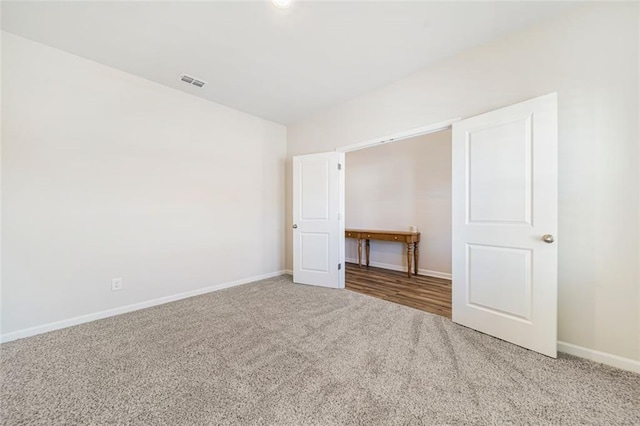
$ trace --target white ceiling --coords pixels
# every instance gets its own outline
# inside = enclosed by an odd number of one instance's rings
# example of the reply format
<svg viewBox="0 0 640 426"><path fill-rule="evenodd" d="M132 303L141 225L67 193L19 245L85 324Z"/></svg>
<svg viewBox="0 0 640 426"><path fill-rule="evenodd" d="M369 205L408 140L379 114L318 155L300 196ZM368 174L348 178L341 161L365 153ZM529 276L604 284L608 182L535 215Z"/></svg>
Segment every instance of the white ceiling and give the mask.
<svg viewBox="0 0 640 426"><path fill-rule="evenodd" d="M7 31L251 114L285 124L291 123L332 105L352 98L405 76L441 59L564 12L576 4L537 2L338 2L294 0L293 7L285 10L275 8L269 1L201 2L6 2L2 1L2 28ZM178 80L182 72L205 80L208 84L202 90Z"/></svg>

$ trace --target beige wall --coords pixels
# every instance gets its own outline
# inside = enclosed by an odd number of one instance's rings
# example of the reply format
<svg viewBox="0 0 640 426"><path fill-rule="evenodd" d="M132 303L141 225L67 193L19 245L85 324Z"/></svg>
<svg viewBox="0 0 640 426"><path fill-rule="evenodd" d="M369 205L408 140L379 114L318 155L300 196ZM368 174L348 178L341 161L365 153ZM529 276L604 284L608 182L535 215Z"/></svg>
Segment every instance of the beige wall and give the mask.
<svg viewBox="0 0 640 426"><path fill-rule="evenodd" d="M2 330L3 334L224 283L281 271L284 266L284 166L286 151L286 131L284 127L4 32L2 44L2 232ZM123 277L124 290L111 292L111 278Z"/></svg>
<svg viewBox="0 0 640 426"><path fill-rule="evenodd" d="M346 219L345 224L347 228L400 230L407 231L411 225L417 225L421 233L419 273L446 276L451 274L451 131L444 131L346 153L345 182ZM406 248L401 244L379 241L371 241L371 265L406 271ZM357 242L352 239L346 239L346 256L348 260L357 260Z"/></svg>
<svg viewBox="0 0 640 426"><path fill-rule="evenodd" d="M559 101L559 339L576 345L633 359L640 360L639 297L639 251L638 96L638 3L606 3L586 6L573 13L446 60L439 64L289 127L288 156L326 151L459 116L468 117L557 90ZM288 167L288 193L287 260L291 266L290 161Z"/></svg>

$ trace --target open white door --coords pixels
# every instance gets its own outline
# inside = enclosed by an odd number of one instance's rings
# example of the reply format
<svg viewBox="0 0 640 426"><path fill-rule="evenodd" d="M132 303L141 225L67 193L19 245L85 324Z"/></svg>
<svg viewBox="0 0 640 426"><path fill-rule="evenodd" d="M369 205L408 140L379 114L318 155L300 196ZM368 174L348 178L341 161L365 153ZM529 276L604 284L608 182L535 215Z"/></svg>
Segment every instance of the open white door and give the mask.
<svg viewBox="0 0 640 426"><path fill-rule="evenodd" d="M344 288L344 245L342 241L344 237L344 208L343 204L344 184L342 165L344 164L344 153L330 152L293 157L293 279L295 283L337 288Z"/></svg>
<svg viewBox="0 0 640 426"><path fill-rule="evenodd" d="M557 97L554 93L464 120L453 124L453 202L453 321L460 324L552 357L557 357L557 243L553 242L557 235Z"/></svg>

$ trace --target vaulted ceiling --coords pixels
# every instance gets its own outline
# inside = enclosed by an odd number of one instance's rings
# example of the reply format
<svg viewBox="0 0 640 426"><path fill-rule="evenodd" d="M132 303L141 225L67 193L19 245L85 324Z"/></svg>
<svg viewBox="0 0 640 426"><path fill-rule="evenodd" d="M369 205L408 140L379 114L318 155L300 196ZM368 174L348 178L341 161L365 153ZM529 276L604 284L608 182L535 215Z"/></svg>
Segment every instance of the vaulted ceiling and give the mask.
<svg viewBox="0 0 640 426"><path fill-rule="evenodd" d="M2 2L2 28L7 31L239 110L284 124L289 124L334 104L350 99L403 77L446 57L495 39L566 11L575 4L563 2L339 2L295 0L289 9L278 9L268 1L200 2L84 2L80 1L58 2ZM181 73L186 73L208 82L202 89L178 80Z"/></svg>

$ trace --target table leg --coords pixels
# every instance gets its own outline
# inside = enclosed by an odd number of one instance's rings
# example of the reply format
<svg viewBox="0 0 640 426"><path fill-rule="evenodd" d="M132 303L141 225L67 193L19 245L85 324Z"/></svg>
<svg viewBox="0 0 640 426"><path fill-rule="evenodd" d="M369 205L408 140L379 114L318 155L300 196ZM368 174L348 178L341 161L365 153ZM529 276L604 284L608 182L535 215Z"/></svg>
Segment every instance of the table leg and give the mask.
<svg viewBox="0 0 640 426"><path fill-rule="evenodd" d="M413 255L412 251L413 247L413 243L408 241L407 246L407 256L408 272L408 277L411 278L412 266L412 261Z"/></svg>
<svg viewBox="0 0 640 426"><path fill-rule="evenodd" d="M362 239L358 238L358 264L359 268L361 268L362 258Z"/></svg>
<svg viewBox="0 0 640 426"><path fill-rule="evenodd" d="M416 242L414 244L414 274L417 275L418 275L418 271L419 251L419 244L420 243Z"/></svg>
<svg viewBox="0 0 640 426"><path fill-rule="evenodd" d="M366 255L366 266L369 267L370 263L370 240L368 239L366 239L366 245L365 249Z"/></svg>

